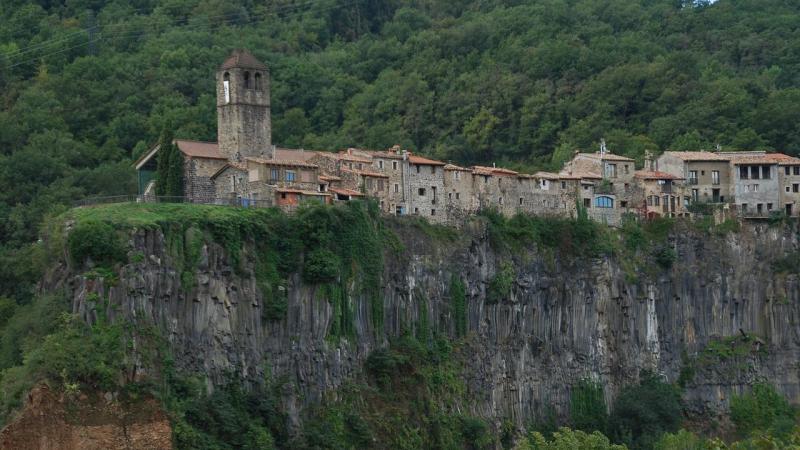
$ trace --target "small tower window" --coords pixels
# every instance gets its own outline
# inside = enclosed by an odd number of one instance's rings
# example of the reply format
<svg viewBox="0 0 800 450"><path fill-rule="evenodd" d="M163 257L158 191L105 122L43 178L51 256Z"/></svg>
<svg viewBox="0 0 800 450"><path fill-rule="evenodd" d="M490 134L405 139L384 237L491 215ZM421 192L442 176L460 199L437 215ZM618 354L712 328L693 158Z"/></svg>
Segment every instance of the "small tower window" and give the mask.
<svg viewBox="0 0 800 450"><path fill-rule="evenodd" d="M262 78L260 73L255 73L254 78L255 89L257 90L261 90L262 89L261 82L261 78Z"/></svg>
<svg viewBox="0 0 800 450"><path fill-rule="evenodd" d="M223 76L223 88L224 92L225 104L230 103L230 74L226 71Z"/></svg>
<svg viewBox="0 0 800 450"><path fill-rule="evenodd" d="M250 73L246 71L243 76L244 76L244 85L245 89L250 89L251 87L250 77Z"/></svg>

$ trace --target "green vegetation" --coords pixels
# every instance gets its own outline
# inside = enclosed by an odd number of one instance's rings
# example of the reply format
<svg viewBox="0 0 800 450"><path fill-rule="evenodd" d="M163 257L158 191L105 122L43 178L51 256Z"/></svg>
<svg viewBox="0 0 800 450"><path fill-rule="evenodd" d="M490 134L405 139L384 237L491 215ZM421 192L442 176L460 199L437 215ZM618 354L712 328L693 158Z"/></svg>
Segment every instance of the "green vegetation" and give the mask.
<svg viewBox="0 0 800 450"><path fill-rule="evenodd" d="M778 393L773 386L765 383L758 383L753 386L752 391L743 395L732 397L730 405L730 416L740 436L747 436L756 431L769 431L777 437L784 437L791 433L793 427L797 425L798 411L790 405L785 398Z"/></svg>
<svg viewBox="0 0 800 450"><path fill-rule="evenodd" d="M583 380L572 387L570 395L570 414L571 424L574 429L589 432L598 431L602 432L607 429L608 417L604 395L602 386L598 383L587 380Z"/></svg>
<svg viewBox="0 0 800 450"><path fill-rule="evenodd" d="M377 350L370 354L365 364L366 382L349 386L341 390L338 401L321 406L311 413L297 442L292 442L292 448L308 449L319 448L339 449L366 448L418 449L423 448L456 449L492 449L497 440L488 424L480 419L459 413L466 406L465 387L460 377L461 367L457 345L437 336L423 342L410 334L406 334L396 340L387 348Z"/></svg>
<svg viewBox="0 0 800 450"><path fill-rule="evenodd" d="M763 340L752 334L746 334L742 335L736 335L710 340L704 349L697 357L697 362L702 365L715 365L722 361L735 358L740 358L748 356L752 354L767 354L767 346Z"/></svg>
<svg viewBox="0 0 800 450"><path fill-rule="evenodd" d="M793 251L776 260L772 264L772 269L776 272L780 273L793 274L800 273L800 251Z"/></svg>
<svg viewBox="0 0 800 450"><path fill-rule="evenodd" d="M159 182L156 185L156 194L160 196L175 197L182 197L184 194L183 188L184 180L184 163L183 156L175 144L173 144L173 136L171 130L165 130L162 134L158 144L160 148L157 160L157 167L156 178Z"/></svg>
<svg viewBox="0 0 800 450"><path fill-rule="evenodd" d="M515 450L566 450L581 449L604 450L625 450L626 446L620 445L612 444L606 436L599 432L588 434L582 431L578 430L573 431L568 428L561 428L553 433L551 441L547 439L542 434L535 432L522 440L515 448Z"/></svg>
<svg viewBox="0 0 800 450"><path fill-rule="evenodd" d="M69 253L73 263L81 267L89 258L94 264L111 265L126 261L126 253L123 240L109 223L97 221L79 221L70 232L68 239Z"/></svg>
<svg viewBox="0 0 800 450"><path fill-rule="evenodd" d="M664 432L673 432L678 430L683 419L681 401L681 394L678 388L665 382L655 374L643 373L638 385L629 386L623 389L615 401L609 420L609 434L614 441L623 443L632 449L650 449Z"/></svg>
<svg viewBox="0 0 800 450"><path fill-rule="evenodd" d="M514 251L520 251L535 244L546 249L557 249L566 255L598 256L602 254L610 253L613 246L612 233L606 226L590 220L583 215L575 219L556 218L518 214L509 219L494 210L487 209L480 212L480 216L486 221L490 238L494 246L501 249L508 248Z"/></svg>
<svg viewBox="0 0 800 450"><path fill-rule="evenodd" d="M462 337L466 335L468 327L467 304L465 286L459 275L451 274L450 288L449 292L452 315L456 337Z"/></svg>
<svg viewBox="0 0 800 450"><path fill-rule="evenodd" d="M511 294L516 276L516 272L512 263L506 261L502 262L499 269L490 282L487 288L486 297L486 304L494 304L503 301L508 300Z"/></svg>

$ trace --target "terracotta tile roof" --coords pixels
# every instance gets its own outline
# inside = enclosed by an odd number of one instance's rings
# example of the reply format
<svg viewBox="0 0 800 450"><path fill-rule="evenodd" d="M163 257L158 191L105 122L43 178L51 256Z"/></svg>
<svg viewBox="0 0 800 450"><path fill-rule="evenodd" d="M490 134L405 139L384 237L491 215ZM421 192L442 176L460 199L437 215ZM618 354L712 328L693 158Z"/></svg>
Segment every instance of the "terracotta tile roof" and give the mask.
<svg viewBox="0 0 800 450"><path fill-rule="evenodd" d="M244 172L246 172L247 168L245 164L240 163L236 162L229 162L224 165L209 178L215 179L225 171L230 168Z"/></svg>
<svg viewBox="0 0 800 450"><path fill-rule="evenodd" d="M683 179L683 178L666 172L658 171L650 171L640 170L642 171L637 171L633 174L636 178L648 180L674 180Z"/></svg>
<svg viewBox="0 0 800 450"><path fill-rule="evenodd" d="M402 159L404 155L391 151L369 151L372 157L375 158L398 159Z"/></svg>
<svg viewBox="0 0 800 450"><path fill-rule="evenodd" d="M355 162L359 162L369 164L373 163L371 157L366 157L354 155L343 152L336 153L337 158L344 161Z"/></svg>
<svg viewBox="0 0 800 450"><path fill-rule="evenodd" d="M634 162L634 159L611 153L607 152L601 157L600 152L594 153L579 153L580 156L582 156L600 160L600 159L610 161L621 161Z"/></svg>
<svg viewBox="0 0 800 450"><path fill-rule="evenodd" d="M384 173L363 170L349 169L342 169L343 172L348 172L357 174L362 176L382 178L388 178L390 177L386 174L382 174Z"/></svg>
<svg viewBox="0 0 800 450"><path fill-rule="evenodd" d="M447 164L444 166L444 170L453 171L464 171L469 172L472 170L471 169L451 164Z"/></svg>
<svg viewBox="0 0 800 450"><path fill-rule="evenodd" d="M576 179L580 180L585 179L602 179L601 175L589 172L572 172L570 173L560 173L559 176L562 179L571 179L575 180Z"/></svg>
<svg viewBox="0 0 800 450"><path fill-rule="evenodd" d="M176 138L175 143L183 154L191 158L220 159L229 159L220 153L218 145L216 142L207 142L188 140L177 140Z"/></svg>
<svg viewBox="0 0 800 450"><path fill-rule="evenodd" d="M254 162L260 164L270 165L277 166L300 167L309 168L318 168L318 166L314 164L303 161L285 160L268 159L255 157L248 157L244 160Z"/></svg>
<svg viewBox="0 0 800 450"><path fill-rule="evenodd" d="M704 151L667 151L663 154L675 157L684 161L729 161L729 158L715 153Z"/></svg>
<svg viewBox="0 0 800 450"><path fill-rule="evenodd" d="M426 165L445 166L446 163L439 161L426 158L410 154L408 158L409 162L413 164L420 165Z"/></svg>
<svg viewBox="0 0 800 450"><path fill-rule="evenodd" d="M553 173L541 171L537 172L533 175L535 178L546 179L560 179L561 175L554 173Z"/></svg>
<svg viewBox="0 0 800 450"><path fill-rule="evenodd" d="M300 149L295 149L275 148L274 155L274 159L279 160L307 161L311 158L317 154L317 152Z"/></svg>
<svg viewBox="0 0 800 450"><path fill-rule="evenodd" d="M276 188L276 192L281 193L292 193L304 195L315 196L328 196L329 194L322 192L306 190L291 188L284 188L280 187Z"/></svg>
<svg viewBox="0 0 800 450"><path fill-rule="evenodd" d="M364 194L358 191L353 190L345 188L338 188L330 187L327 189L331 192L337 193L337 194L353 196L362 197L364 196Z"/></svg>
<svg viewBox="0 0 800 450"><path fill-rule="evenodd" d="M787 155L776 153L755 153L751 152L743 153L740 155L733 152L727 152L723 154L727 156L734 165L741 164L777 164L781 163L788 164L794 164L790 161L797 159Z"/></svg>
<svg viewBox="0 0 800 450"><path fill-rule="evenodd" d="M517 175L518 172L508 169L495 167L481 166L473 166L473 172L478 172L482 175L488 174L495 175L506 175L504 176Z"/></svg>
<svg viewBox="0 0 800 450"><path fill-rule="evenodd" d="M339 177L331 175L320 175L318 178L323 181L340 181L343 179Z"/></svg>
<svg viewBox="0 0 800 450"><path fill-rule="evenodd" d="M221 65L219 69L240 68L246 68L260 70L267 70L267 66L261 62L247 50L241 49L235 49Z"/></svg>

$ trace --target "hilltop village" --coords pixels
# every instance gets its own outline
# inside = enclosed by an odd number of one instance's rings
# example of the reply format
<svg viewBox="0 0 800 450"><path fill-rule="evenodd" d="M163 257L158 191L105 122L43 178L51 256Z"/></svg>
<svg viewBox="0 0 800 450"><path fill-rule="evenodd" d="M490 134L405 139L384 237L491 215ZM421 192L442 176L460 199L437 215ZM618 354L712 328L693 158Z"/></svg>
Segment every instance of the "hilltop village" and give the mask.
<svg viewBox="0 0 800 450"><path fill-rule="evenodd" d="M174 141L184 160L184 197L191 202L254 207L276 206L288 211L307 201L330 203L373 197L385 214L422 216L435 223L457 224L482 208L493 208L506 216L521 212L530 214L575 217L580 204L591 218L615 226L626 212L647 218L688 216L696 205L713 205L734 217L758 219L775 214L798 215L800 196L800 159L783 154L760 151L726 152L693 151L689 152L666 151L655 159L647 157L642 170L636 170L634 159L608 152L604 145L595 153L576 152L559 173L541 172L526 174L494 166L463 167L421 156L396 146L385 150L346 149L337 153L275 147L271 138L270 86L269 69L246 50L235 50L223 63L216 73L218 125L218 142ZM159 146L154 147L134 163L139 176L139 194L143 202L154 197Z"/></svg>

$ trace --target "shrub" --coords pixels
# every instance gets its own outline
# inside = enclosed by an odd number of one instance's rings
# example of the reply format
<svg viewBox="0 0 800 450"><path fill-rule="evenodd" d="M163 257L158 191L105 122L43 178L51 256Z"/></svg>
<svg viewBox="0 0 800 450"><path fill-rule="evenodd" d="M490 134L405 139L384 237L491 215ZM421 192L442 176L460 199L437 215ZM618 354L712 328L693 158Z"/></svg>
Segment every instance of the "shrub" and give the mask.
<svg viewBox="0 0 800 450"><path fill-rule="evenodd" d="M311 251L307 254L304 262L303 277L306 282L313 283L326 283L335 281L338 275L341 263L336 254L329 250L324 248L318 248Z"/></svg>
<svg viewBox="0 0 800 450"><path fill-rule="evenodd" d="M677 254L673 248L667 245L663 245L656 248L653 253L656 263L660 266L665 269L670 269L677 258Z"/></svg>
<svg viewBox="0 0 800 450"><path fill-rule="evenodd" d="M15 313L17 306L16 302L8 298L0 297L0 331L2 329Z"/></svg>
<svg viewBox="0 0 800 450"><path fill-rule="evenodd" d="M606 436L599 432L588 434L579 430L572 430L568 428L561 428L552 434L552 440L547 440L542 434L535 432L518 444L516 450L568 450L581 449L604 450L626 450L624 446L612 444Z"/></svg>
<svg viewBox="0 0 800 450"><path fill-rule="evenodd" d="M463 337L466 333L468 325L467 320L467 316L466 295L464 283L458 275L454 274L451 276L450 291L452 315L454 323L455 335L458 337Z"/></svg>
<svg viewBox="0 0 800 450"><path fill-rule="evenodd" d="M516 275L513 265L509 262L502 262L500 269L491 280L487 289L486 302L490 304L494 304L506 299L511 295L513 285Z"/></svg>
<svg viewBox="0 0 800 450"><path fill-rule="evenodd" d="M595 382L587 380L583 380L572 387L570 395L570 414L572 426L576 429L588 432L597 431L605 432L608 418L602 386Z"/></svg>
<svg viewBox="0 0 800 450"><path fill-rule="evenodd" d="M710 447L706 447L704 439L688 431L682 429L675 433L664 433L661 437L653 446L653 450L704 450Z"/></svg>
<svg viewBox="0 0 800 450"><path fill-rule="evenodd" d="M625 387L616 400L609 421L610 436L617 442L623 443L634 449L650 448L663 432L676 432L682 420L680 391L676 387L664 382L654 374L644 372L639 384Z"/></svg>
<svg viewBox="0 0 800 450"><path fill-rule="evenodd" d="M796 416L796 412L782 395L778 393L772 385L765 383L754 384L752 391L743 395L732 397L730 407L731 418L740 434L744 436L748 435L754 431L779 431L784 434L790 431ZM786 425L788 422L788 430Z"/></svg>
<svg viewBox="0 0 800 450"><path fill-rule="evenodd" d="M99 221L78 222L68 237L68 248L71 259L77 265L83 265L88 258L94 263L100 265L112 265L116 263L125 261L126 255L124 244L110 224Z"/></svg>

